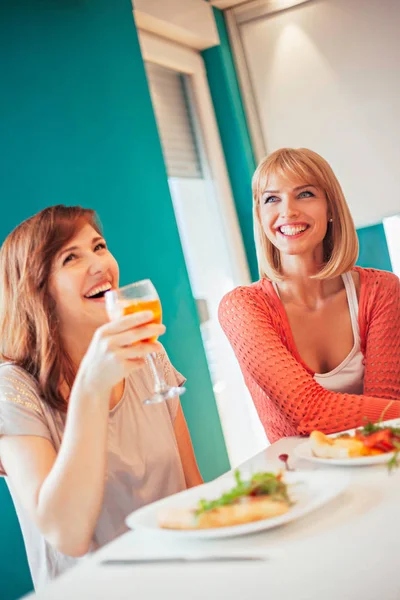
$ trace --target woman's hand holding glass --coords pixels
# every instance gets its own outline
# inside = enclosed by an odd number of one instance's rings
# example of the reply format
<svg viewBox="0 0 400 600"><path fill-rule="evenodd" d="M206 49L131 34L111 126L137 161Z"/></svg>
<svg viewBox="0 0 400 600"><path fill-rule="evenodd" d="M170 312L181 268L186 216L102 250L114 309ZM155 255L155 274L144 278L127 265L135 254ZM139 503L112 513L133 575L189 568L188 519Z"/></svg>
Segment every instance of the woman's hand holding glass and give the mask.
<svg viewBox="0 0 400 600"><path fill-rule="evenodd" d="M145 359L149 354L160 351L161 345L155 340L165 332L165 326L160 323L154 323L154 315L152 311L144 311L133 314L118 316L113 320L97 329L79 368L78 376L88 390L94 391L98 390L102 393L109 391L129 375L134 370L141 367L145 364Z"/></svg>
<svg viewBox="0 0 400 600"><path fill-rule="evenodd" d="M105 295L106 303L106 308L110 319L119 319L122 315L143 314L143 311L151 310L153 322L155 326L161 326L162 312L161 303L157 291L151 281L147 279L139 281L115 290L108 291ZM150 345L155 343L158 335L157 330L152 331L148 330L148 337L142 344L148 341L147 354L147 361L153 376L154 384L154 394L143 402L146 404L157 404L182 394L186 391L184 387L174 386L169 385L165 380L163 371L163 367L157 353L158 348L151 348Z"/></svg>

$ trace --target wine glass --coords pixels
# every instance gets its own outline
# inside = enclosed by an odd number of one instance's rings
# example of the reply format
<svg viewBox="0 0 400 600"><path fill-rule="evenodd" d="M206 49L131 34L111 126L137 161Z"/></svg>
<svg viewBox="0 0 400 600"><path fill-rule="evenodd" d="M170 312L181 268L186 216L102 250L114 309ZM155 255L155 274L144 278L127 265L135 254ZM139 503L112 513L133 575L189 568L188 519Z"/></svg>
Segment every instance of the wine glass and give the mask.
<svg viewBox="0 0 400 600"><path fill-rule="evenodd" d="M151 280L147 279L127 285L116 290L107 291L105 295L105 302L108 315L111 320L118 318L124 315L150 310L154 316L152 322L157 324L161 324L162 314L162 309L160 300L157 292ZM147 358L154 380L154 393L152 397L144 400L144 404L157 404L174 397L182 395L186 390L184 387L172 386L168 385L165 380L162 367L160 368L156 352L148 354ZM146 342L154 342L158 339L155 337L141 341Z"/></svg>

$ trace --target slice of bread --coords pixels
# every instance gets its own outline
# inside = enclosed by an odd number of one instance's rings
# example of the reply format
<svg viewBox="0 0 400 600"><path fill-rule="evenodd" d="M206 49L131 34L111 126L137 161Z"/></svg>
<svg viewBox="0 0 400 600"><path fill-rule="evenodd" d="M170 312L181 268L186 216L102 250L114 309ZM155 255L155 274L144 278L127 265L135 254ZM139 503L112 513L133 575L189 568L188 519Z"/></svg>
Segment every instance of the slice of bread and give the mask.
<svg viewBox="0 0 400 600"><path fill-rule="evenodd" d="M158 523L161 528L185 530L217 528L238 525L270 518L279 516L287 512L290 506L287 502L280 500L273 500L271 497L262 496L258 497L243 497L240 502L220 507L204 512L197 516L194 510L186 509L166 509L160 512L158 516Z"/></svg>
<svg viewBox="0 0 400 600"><path fill-rule="evenodd" d="M368 451L362 442L352 437L348 437L330 438L323 433L318 431L313 431L310 436L311 449L314 456L321 458L333 458L337 459L348 458L353 458L367 455Z"/></svg>

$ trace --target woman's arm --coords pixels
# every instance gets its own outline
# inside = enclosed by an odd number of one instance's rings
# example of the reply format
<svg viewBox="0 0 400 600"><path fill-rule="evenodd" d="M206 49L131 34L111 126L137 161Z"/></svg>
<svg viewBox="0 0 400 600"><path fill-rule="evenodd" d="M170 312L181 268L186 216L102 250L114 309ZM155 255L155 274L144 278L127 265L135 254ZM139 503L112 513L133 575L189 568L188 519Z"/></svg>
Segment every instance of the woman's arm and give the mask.
<svg viewBox="0 0 400 600"><path fill-rule="evenodd" d="M137 366L137 360L141 360L150 352L158 351L159 345L140 341L164 333L164 326L148 323L154 316L147 312L123 317L98 329L81 364L69 398L67 418L62 442L57 455L49 440L37 435L4 435L4 429L0 426L0 455L4 469L22 504L45 537L60 552L73 556L82 556L89 550L93 534L102 505L106 473L107 437L110 395L114 386L128 376Z"/></svg>
<svg viewBox="0 0 400 600"><path fill-rule="evenodd" d="M0 441L0 453L4 469L20 501L34 522L52 546L62 553L72 556L83 556L89 549L90 543L102 503L105 477L107 437L108 407L109 396L99 397L98 393L90 394L76 388L70 403L64 436L58 455L49 440L36 436L1 436Z"/></svg>
<svg viewBox="0 0 400 600"><path fill-rule="evenodd" d="M362 425L366 419L376 421L389 403L388 399L359 395L337 393L326 390L315 381L312 376L293 356L284 345L274 327L269 308L262 294L253 288L237 288L223 298L219 310L220 322L232 346L246 379L251 377L292 424L300 434L308 434L316 428L324 432L334 432ZM387 419L400 417L400 402L394 402L385 413ZM264 407L256 406L262 421L266 418Z"/></svg>
<svg viewBox="0 0 400 600"><path fill-rule="evenodd" d="M371 396L390 399L400 400L400 279L393 273L379 272L375 284L375 294L371 297L368 328L365 334L365 362L364 393Z"/></svg>
<svg viewBox="0 0 400 600"><path fill-rule="evenodd" d="M203 480L199 470L197 464L187 424L182 409L180 405L179 405L174 424L174 429L185 478L186 483L188 488L202 484Z"/></svg>

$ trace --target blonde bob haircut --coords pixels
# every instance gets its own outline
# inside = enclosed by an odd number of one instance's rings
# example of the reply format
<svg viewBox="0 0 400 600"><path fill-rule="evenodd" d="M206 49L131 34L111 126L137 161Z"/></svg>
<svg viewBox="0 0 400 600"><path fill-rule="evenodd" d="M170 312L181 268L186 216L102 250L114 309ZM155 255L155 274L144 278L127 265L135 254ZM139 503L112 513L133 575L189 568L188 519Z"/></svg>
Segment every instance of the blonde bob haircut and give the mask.
<svg viewBox="0 0 400 600"><path fill-rule="evenodd" d="M260 204L262 195L267 187L269 176L274 175L299 178L307 184L319 186L324 192L327 200L329 221L326 235L323 241L324 249L324 262L320 271L312 277L316 279L324 279L333 278L347 272L355 265L359 252L358 240L353 220L340 185L330 165L318 154L308 149L283 148L274 152L262 160L255 171L252 181L254 230L259 272L261 278L267 278L274 281L279 281L284 279L281 269L280 253L267 237L263 229L260 216Z"/></svg>

